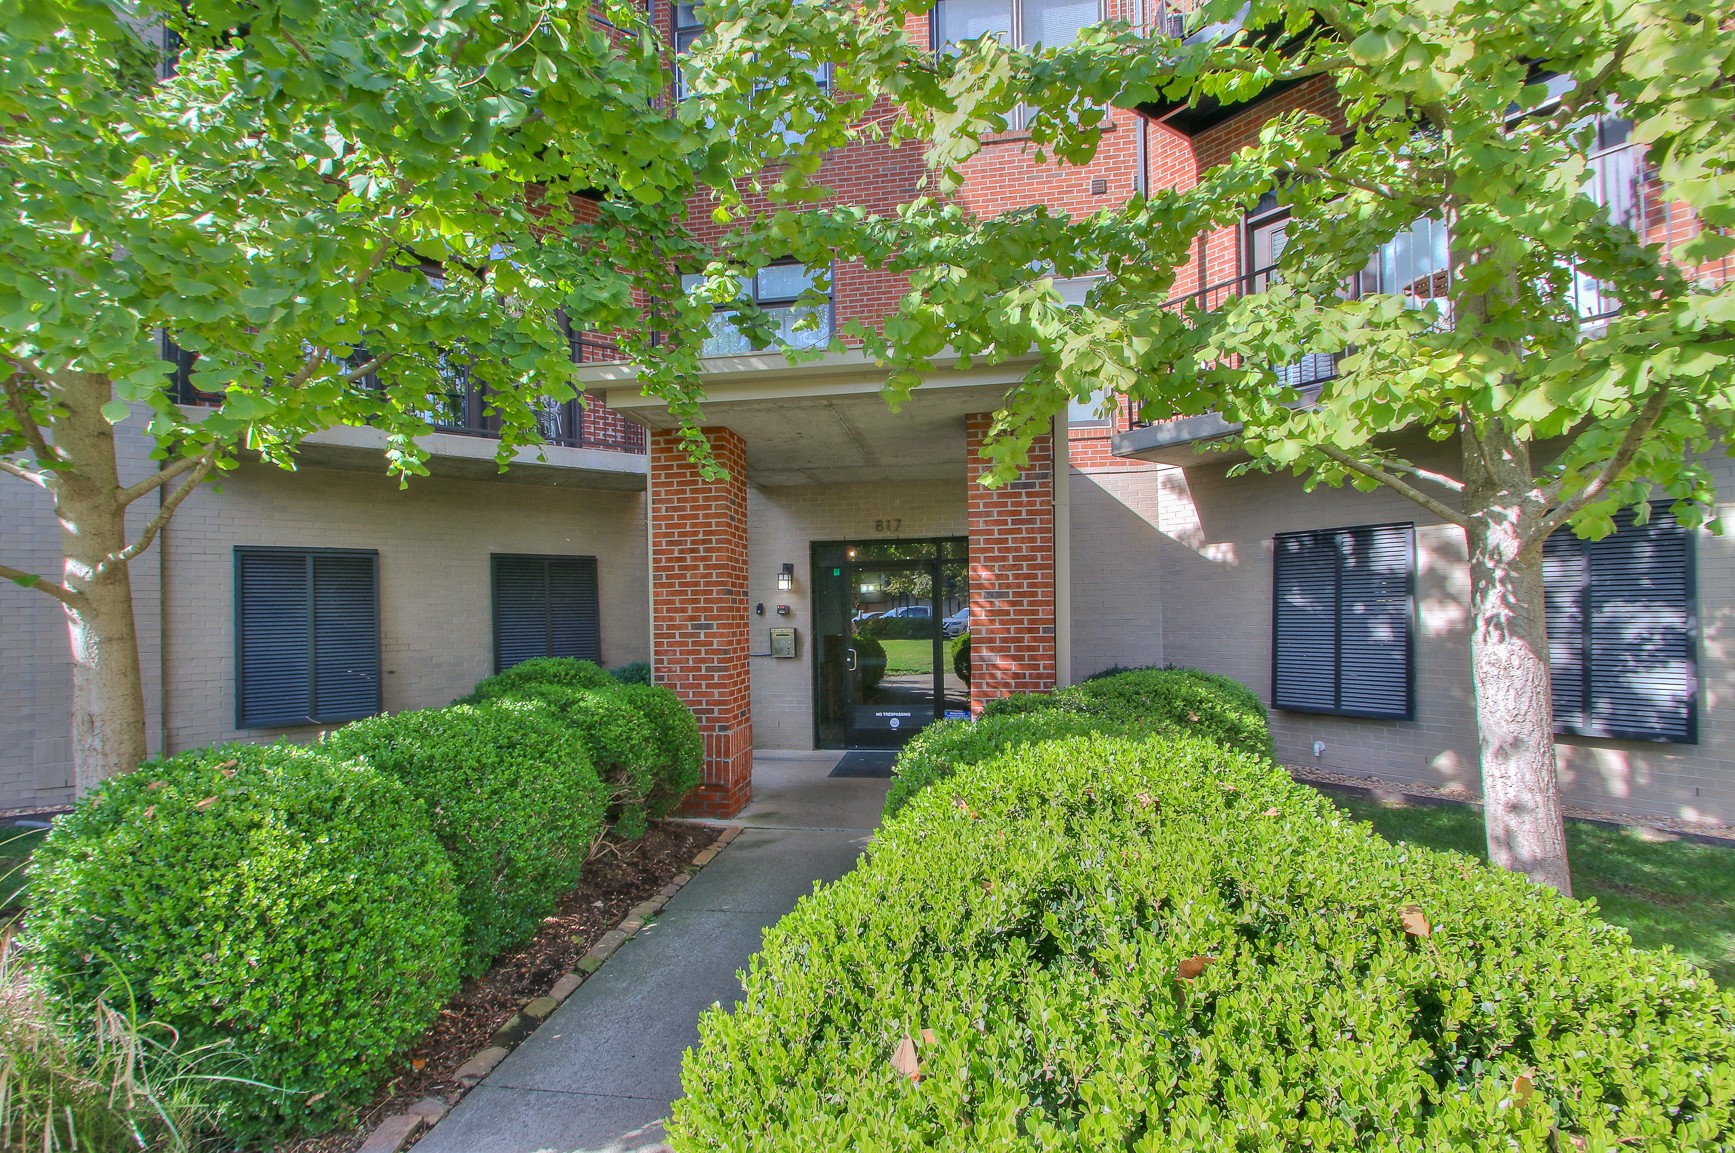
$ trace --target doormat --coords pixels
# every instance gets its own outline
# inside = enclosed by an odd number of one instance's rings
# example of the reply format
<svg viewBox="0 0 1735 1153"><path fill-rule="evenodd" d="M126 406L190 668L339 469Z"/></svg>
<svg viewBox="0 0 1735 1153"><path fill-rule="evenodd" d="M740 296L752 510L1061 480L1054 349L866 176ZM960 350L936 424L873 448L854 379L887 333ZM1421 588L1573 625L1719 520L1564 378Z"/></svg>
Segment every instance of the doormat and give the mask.
<svg viewBox="0 0 1735 1153"><path fill-rule="evenodd" d="M894 750L854 750L846 753L828 775L835 778L868 778L889 779L893 776L892 769L898 753Z"/></svg>

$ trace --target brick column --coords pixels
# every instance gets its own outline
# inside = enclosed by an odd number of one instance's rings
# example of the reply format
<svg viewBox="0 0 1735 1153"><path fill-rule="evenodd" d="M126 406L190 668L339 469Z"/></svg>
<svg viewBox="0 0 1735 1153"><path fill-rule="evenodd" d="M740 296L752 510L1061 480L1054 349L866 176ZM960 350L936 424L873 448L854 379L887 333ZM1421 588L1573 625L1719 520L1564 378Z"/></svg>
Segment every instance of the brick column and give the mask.
<svg viewBox="0 0 1735 1153"><path fill-rule="evenodd" d="M1045 435L1032 442L1028 466L1018 479L992 491L976 482L987 466L979 451L993 417L979 412L966 417L967 457L972 712L979 715L987 701L1013 693L1053 690L1057 679L1055 571L1054 449L1052 436Z"/></svg>
<svg viewBox="0 0 1735 1153"><path fill-rule="evenodd" d="M653 431L649 446L649 487L652 659L654 680L672 689L695 713L704 739L705 759L702 781L680 809L683 816L734 817L751 797L752 739L750 700L746 465L744 441L729 428L705 429L717 461L731 474L727 481L707 481L686 457L675 431Z"/></svg>

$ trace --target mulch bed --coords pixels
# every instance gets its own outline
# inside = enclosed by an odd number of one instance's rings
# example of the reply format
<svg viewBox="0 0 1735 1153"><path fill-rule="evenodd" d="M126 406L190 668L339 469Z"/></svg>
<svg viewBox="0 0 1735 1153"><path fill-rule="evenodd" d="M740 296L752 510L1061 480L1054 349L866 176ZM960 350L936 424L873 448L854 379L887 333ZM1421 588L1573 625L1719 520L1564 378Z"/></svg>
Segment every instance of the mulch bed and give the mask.
<svg viewBox="0 0 1735 1153"><path fill-rule="evenodd" d="M635 842L609 837L587 865L579 887L564 897L535 939L519 949L501 955L488 973L468 982L403 1061L403 1073L385 1086L353 1127L280 1145L275 1153L355 1153L380 1120L425 1097L437 1097L454 1104L463 1092L452 1076L459 1066L487 1046L494 1032L528 1000L547 994L560 977L573 969L594 942L623 919L632 907L651 897L687 868L694 856L717 840L721 828L678 822L653 822L646 836Z"/></svg>

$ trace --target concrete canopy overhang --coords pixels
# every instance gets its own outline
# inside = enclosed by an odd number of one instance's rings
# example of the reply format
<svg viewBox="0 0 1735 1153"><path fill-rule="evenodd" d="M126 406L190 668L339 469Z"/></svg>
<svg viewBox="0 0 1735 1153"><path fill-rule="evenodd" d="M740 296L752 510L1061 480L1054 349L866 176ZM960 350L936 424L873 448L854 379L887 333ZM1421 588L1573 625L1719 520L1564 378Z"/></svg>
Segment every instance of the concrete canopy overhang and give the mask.
<svg viewBox="0 0 1735 1153"><path fill-rule="evenodd" d="M1007 390L1020 381L1032 362L1027 357L958 369L955 359L937 358L936 369L894 414L882 394L888 371L859 352L832 353L799 364L780 353L708 358L703 367L704 424L732 428L746 442L749 481L759 487L886 481L966 479L965 415L999 409ZM601 397L609 408L654 430L678 426L660 398L643 396L631 365L586 365L580 372L586 390Z"/></svg>
<svg viewBox="0 0 1735 1153"><path fill-rule="evenodd" d="M641 492L646 488L647 460L645 454L555 445L519 448L503 472L497 460L499 442L491 437L437 432L420 437L417 443L429 453L425 463L431 476L529 485ZM310 466L384 474L389 443L382 430L347 426L322 430L307 437L299 447L295 459Z"/></svg>

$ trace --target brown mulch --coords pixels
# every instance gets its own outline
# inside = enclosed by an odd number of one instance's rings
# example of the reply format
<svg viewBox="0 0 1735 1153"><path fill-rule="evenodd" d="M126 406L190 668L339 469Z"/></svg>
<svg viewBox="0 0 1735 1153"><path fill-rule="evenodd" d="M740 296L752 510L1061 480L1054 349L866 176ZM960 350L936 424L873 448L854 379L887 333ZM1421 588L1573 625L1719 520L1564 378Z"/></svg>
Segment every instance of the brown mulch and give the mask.
<svg viewBox="0 0 1735 1153"><path fill-rule="evenodd" d="M456 1069L487 1045L494 1032L527 1001L547 994L560 977L571 970L596 940L619 923L632 907L651 897L686 869L696 854L713 843L722 831L720 827L679 822L653 822L645 837L635 842L608 837L586 866L579 886L562 899L537 936L523 947L501 955L487 974L466 982L419 1043L402 1060L403 1073L385 1086L353 1127L279 1145L274 1153L354 1153L382 1119L427 1096L455 1103L463 1093L452 1076Z"/></svg>

